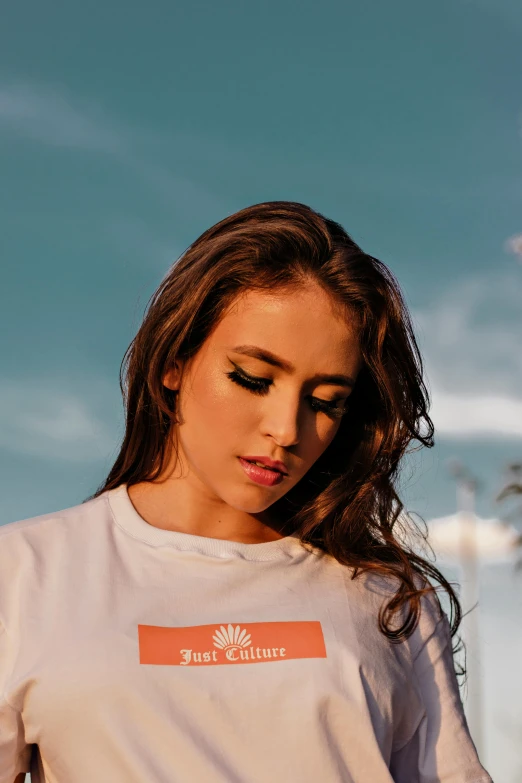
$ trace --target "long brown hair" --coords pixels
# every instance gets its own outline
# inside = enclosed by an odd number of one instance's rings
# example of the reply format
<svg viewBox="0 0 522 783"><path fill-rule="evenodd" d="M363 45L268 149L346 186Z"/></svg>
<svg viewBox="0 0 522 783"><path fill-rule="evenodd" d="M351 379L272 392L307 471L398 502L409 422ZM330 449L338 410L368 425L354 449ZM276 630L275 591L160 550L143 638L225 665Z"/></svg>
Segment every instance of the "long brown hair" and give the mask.
<svg viewBox="0 0 522 783"><path fill-rule="evenodd" d="M170 269L149 302L142 325L126 352L120 370L120 384L126 407L126 430L119 454L105 481L91 498L109 489L158 478L167 458L170 428L176 423L175 394L162 385L164 373L178 358L187 359L195 355L226 310L240 294L248 290L293 290L311 281L319 284L339 304L358 319L363 363L345 415L332 442L303 478L276 504L288 530L353 569L353 576L370 571L395 579L397 590L379 613L379 628L393 642L409 637L418 623L422 594L443 588L449 598L452 636L461 622L461 607L453 588L437 568L405 540L408 529L426 539L404 509L395 487L401 461L412 441L419 443L409 451L433 446L434 426L428 414L429 396L423 378L423 365L407 308L395 277L381 261L363 251L340 225L299 202L275 201L250 206L218 222L195 240ZM391 624L399 616L404 622Z"/></svg>

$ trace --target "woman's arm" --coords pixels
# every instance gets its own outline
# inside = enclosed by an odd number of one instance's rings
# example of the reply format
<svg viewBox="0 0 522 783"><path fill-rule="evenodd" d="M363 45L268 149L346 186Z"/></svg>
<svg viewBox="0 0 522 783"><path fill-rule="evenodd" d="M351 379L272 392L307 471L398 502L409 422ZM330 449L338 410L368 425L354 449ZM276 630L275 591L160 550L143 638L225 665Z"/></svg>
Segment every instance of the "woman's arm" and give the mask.
<svg viewBox="0 0 522 783"><path fill-rule="evenodd" d="M429 609L425 605L426 614L422 622L429 635L415 657L413 675L416 680L424 707L424 715L415 733L407 743L393 753L390 767L395 783L409 783L414 780L418 783L467 783L493 783L490 776L480 763L475 746L470 736L455 672L449 623L446 616L434 623L429 620Z"/></svg>

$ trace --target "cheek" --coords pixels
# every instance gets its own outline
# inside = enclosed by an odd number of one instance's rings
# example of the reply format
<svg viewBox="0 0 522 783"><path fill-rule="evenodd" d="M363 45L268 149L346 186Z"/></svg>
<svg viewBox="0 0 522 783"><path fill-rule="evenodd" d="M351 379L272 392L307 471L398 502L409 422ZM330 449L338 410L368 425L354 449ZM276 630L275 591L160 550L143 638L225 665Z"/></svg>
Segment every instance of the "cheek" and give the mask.
<svg viewBox="0 0 522 783"><path fill-rule="evenodd" d="M185 420L192 433L198 432L210 442L211 438L218 446L225 441L233 441L236 433L242 429L242 425L251 420L256 408L255 397L249 395L236 386L222 373L209 373L205 375L201 374L194 382L186 406Z"/></svg>
<svg viewBox="0 0 522 783"><path fill-rule="evenodd" d="M184 453L188 461L199 475L212 476L219 475L225 455L233 450L233 444L236 437L237 416L233 416L234 408L227 396L222 382L218 382L210 375L197 374L182 392L180 405L183 422L179 429L179 438Z"/></svg>
<svg viewBox="0 0 522 783"><path fill-rule="evenodd" d="M224 371L217 370L209 375L206 383L207 389L206 393L209 407L219 410L221 416L239 422L243 420L251 420L257 418L261 413L265 397L254 394L248 390L243 388L229 379Z"/></svg>
<svg viewBox="0 0 522 783"><path fill-rule="evenodd" d="M312 448L314 453L313 456L314 461L319 458L330 445L339 431L340 425L340 421L335 421L323 416L318 417L314 435Z"/></svg>
<svg viewBox="0 0 522 783"><path fill-rule="evenodd" d="M228 418L233 415L237 415L254 407L250 399L251 395L234 384L228 379L224 373L218 372L209 376L205 385L206 389L205 393L208 406L215 412L219 411L220 416Z"/></svg>
<svg viewBox="0 0 522 783"><path fill-rule="evenodd" d="M335 434L330 427L327 425L323 427L319 427L310 443L309 448L313 461L315 461L328 447L334 438Z"/></svg>

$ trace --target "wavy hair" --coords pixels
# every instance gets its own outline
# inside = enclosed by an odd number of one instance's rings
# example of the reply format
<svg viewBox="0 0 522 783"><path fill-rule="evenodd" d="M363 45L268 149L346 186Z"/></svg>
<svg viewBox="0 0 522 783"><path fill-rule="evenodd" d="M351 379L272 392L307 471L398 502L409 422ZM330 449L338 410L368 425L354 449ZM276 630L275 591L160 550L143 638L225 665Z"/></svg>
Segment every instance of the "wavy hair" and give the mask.
<svg viewBox="0 0 522 783"><path fill-rule="evenodd" d="M297 485L274 504L287 530L353 569L353 578L370 571L393 579L397 589L379 611L379 629L394 643L409 637L418 623L423 593L434 592L441 612L437 590L445 591L450 602L450 629L455 636L462 616L458 597L441 572L408 542L409 532L428 540L405 510L395 488L401 461L413 441L419 442L410 451L433 446L434 426L428 414L429 395L423 379L423 365L407 308L395 277L382 262L362 250L340 225L300 202L274 201L250 206L221 220L196 239L172 266L149 301L141 327L127 349L120 368L120 385L126 410L126 428L119 454L105 481L90 499L122 484L131 485L159 477L168 456L169 431L176 422L176 395L161 383L165 373L179 358L188 359L197 353L215 325L238 296L249 290L295 290L313 281L358 320L363 364L349 400L349 407L332 442Z"/></svg>

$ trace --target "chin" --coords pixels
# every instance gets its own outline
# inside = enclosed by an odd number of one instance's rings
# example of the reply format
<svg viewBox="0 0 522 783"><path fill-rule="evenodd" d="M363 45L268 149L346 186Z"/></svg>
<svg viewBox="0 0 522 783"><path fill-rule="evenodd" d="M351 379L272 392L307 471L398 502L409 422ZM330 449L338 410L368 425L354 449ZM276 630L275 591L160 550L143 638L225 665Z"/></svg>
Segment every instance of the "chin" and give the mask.
<svg viewBox="0 0 522 783"><path fill-rule="evenodd" d="M253 502L243 495L241 498L237 496L229 499L223 498L224 502L235 509L251 515L259 515L268 509L275 501L260 503Z"/></svg>

